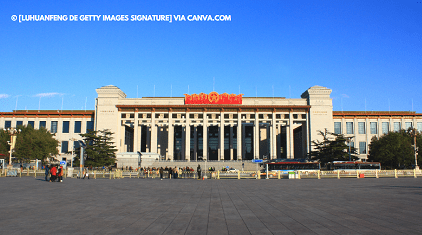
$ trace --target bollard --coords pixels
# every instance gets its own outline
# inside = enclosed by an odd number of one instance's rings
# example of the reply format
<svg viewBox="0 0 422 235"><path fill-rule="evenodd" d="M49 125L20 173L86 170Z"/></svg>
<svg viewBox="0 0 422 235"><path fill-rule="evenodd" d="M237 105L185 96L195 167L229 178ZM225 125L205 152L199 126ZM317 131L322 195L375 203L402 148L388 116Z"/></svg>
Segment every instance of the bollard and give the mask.
<svg viewBox="0 0 422 235"><path fill-rule="evenodd" d="M238 179L240 179L240 171L238 171Z"/></svg>
<svg viewBox="0 0 422 235"><path fill-rule="evenodd" d="M397 171L397 169L395 169L395 178L398 178Z"/></svg>
<svg viewBox="0 0 422 235"><path fill-rule="evenodd" d="M416 171L416 167L414 170L414 178L417 178Z"/></svg>
<svg viewBox="0 0 422 235"><path fill-rule="evenodd" d="M340 179L340 172L341 171L337 170L337 178Z"/></svg>
<svg viewBox="0 0 422 235"><path fill-rule="evenodd" d="M281 175L279 170L278 173L278 179L281 179Z"/></svg>
<svg viewBox="0 0 422 235"><path fill-rule="evenodd" d="M27 176L29 176L29 167L27 170Z"/></svg>
<svg viewBox="0 0 422 235"><path fill-rule="evenodd" d="M217 179L220 179L219 175L220 171L217 171Z"/></svg>
<svg viewBox="0 0 422 235"><path fill-rule="evenodd" d="M22 174L22 170L19 171L20 177L21 179Z"/></svg>
<svg viewBox="0 0 422 235"><path fill-rule="evenodd" d="M322 171L318 170L318 179L321 179L321 172Z"/></svg>
<svg viewBox="0 0 422 235"><path fill-rule="evenodd" d="M356 170L356 177L359 178L359 172L360 171Z"/></svg>
<svg viewBox="0 0 422 235"><path fill-rule="evenodd" d="M94 179L96 179L97 171L98 170L94 170Z"/></svg>
<svg viewBox="0 0 422 235"><path fill-rule="evenodd" d="M378 173L379 170L375 170L376 178L379 178Z"/></svg>
<svg viewBox="0 0 422 235"><path fill-rule="evenodd" d="M257 179L261 179L260 171L257 171Z"/></svg>
<svg viewBox="0 0 422 235"><path fill-rule="evenodd" d="M298 179L301 179L301 171L298 171Z"/></svg>

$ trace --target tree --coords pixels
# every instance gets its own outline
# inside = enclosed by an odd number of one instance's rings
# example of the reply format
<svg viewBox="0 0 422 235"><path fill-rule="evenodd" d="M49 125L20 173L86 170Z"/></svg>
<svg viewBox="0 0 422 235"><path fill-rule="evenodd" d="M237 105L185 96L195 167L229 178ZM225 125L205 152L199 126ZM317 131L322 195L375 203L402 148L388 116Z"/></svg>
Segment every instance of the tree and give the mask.
<svg viewBox="0 0 422 235"><path fill-rule="evenodd" d="M106 130L95 131L91 131L85 134L80 134L84 139L84 143L87 145L84 151L86 158L84 161L84 166L90 166L97 167L115 165L116 156L115 154L117 150L112 144L112 138L111 136L113 133L105 129ZM80 149L76 150L75 164L80 165Z"/></svg>
<svg viewBox="0 0 422 235"><path fill-rule="evenodd" d="M5 159L8 158L9 154L10 146L8 143L9 140L10 142L10 137L6 130L0 130L0 157L1 159Z"/></svg>
<svg viewBox="0 0 422 235"><path fill-rule="evenodd" d="M18 128L22 130L17 135L16 143L14 151L13 156L18 162L28 162L31 160L40 159L43 163L49 157L58 154L58 150L57 148L59 143L58 140L54 139L54 134L52 134L44 128L35 129L31 125L27 126L19 126Z"/></svg>
<svg viewBox="0 0 422 235"><path fill-rule="evenodd" d="M369 146L370 149L368 159L376 162L380 162L382 167L386 169L407 168L413 168L415 164L414 147L412 146L414 141L413 135L411 133L412 128L407 130L401 130L397 132L390 132L384 135L379 138L373 137ZM416 134L417 140L417 146L422 148L422 136L420 132ZM420 165L421 161L418 161L418 165Z"/></svg>
<svg viewBox="0 0 422 235"><path fill-rule="evenodd" d="M310 156L311 160L318 160L322 163L326 163L334 161L349 161L349 147L346 143L347 139L341 134L337 134L326 131L319 131L319 135L323 136L323 141L319 141L317 140L312 142L315 147L315 151L311 151ZM356 149L353 147L351 147L351 158L352 160L356 160L359 158L355 155L352 155L356 153Z"/></svg>

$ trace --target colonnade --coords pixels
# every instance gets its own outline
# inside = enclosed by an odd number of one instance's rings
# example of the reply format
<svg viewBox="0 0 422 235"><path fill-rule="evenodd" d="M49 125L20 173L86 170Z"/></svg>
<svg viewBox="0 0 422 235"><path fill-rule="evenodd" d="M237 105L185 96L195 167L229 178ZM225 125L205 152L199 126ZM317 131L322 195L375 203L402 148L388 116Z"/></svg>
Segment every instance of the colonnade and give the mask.
<svg viewBox="0 0 422 235"><path fill-rule="evenodd" d="M252 119L241 119L241 115L237 115L236 119L228 121L222 113L218 119L209 119L206 112L204 112L201 119L195 118L189 118L188 114L184 115L183 118L176 118L170 113L167 118L156 117L153 112L147 120L138 118L135 114L133 122L127 122L120 120L122 124L121 133L121 146L120 152L148 152L157 153L167 160L212 160L234 160L270 158L268 159L302 157L307 151L301 152L302 156L297 156L294 145L299 144L306 149L308 142L309 131L306 124L306 121L298 124L293 122L292 115L289 115L289 119L277 120L273 114L270 120L263 121L258 118L258 114ZM295 144L294 129L302 126L300 135L302 139Z"/></svg>

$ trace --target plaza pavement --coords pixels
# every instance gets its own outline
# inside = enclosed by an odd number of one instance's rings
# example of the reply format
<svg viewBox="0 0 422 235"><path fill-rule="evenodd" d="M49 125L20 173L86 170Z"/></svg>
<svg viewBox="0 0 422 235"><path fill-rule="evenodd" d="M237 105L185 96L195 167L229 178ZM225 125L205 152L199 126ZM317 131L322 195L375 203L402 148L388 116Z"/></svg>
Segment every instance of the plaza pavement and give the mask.
<svg viewBox="0 0 422 235"><path fill-rule="evenodd" d="M367 234L422 234L422 178L347 179L257 180L213 180L175 179L170 180L125 178L113 180L103 179L67 179L62 183L51 183L29 177L15 178L0 178L0 234L196 234Z"/></svg>

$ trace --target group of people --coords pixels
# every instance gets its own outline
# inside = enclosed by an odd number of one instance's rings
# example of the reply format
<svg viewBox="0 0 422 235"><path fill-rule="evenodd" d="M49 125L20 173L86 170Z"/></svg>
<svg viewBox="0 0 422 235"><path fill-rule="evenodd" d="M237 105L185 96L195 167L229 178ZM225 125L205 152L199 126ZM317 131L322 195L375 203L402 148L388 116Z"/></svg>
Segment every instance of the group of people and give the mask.
<svg viewBox="0 0 422 235"><path fill-rule="evenodd" d="M160 178L162 181L164 177L164 173L166 172L168 173L167 177L170 178L176 179L178 178L179 170L177 167L172 168L170 167L164 167L166 168L161 167L159 170Z"/></svg>
<svg viewBox="0 0 422 235"><path fill-rule="evenodd" d="M54 182L57 180L57 182L63 182L63 175L64 171L63 170L63 166L53 165L49 166L46 166L45 169L45 181ZM49 179L47 178L50 177Z"/></svg>

